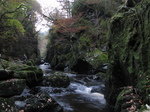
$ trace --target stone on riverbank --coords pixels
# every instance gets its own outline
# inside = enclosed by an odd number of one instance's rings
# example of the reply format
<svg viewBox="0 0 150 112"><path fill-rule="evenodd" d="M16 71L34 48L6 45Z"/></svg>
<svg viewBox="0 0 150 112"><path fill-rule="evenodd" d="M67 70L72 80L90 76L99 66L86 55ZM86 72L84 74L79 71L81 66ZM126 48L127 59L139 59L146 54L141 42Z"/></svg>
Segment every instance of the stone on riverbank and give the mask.
<svg viewBox="0 0 150 112"><path fill-rule="evenodd" d="M8 97L21 94L25 87L26 87L26 83L24 79L12 79L8 80L2 81L0 83L0 97Z"/></svg>
<svg viewBox="0 0 150 112"><path fill-rule="evenodd" d="M0 112L21 112L19 111L28 112L63 112L63 108L55 101L47 94L43 93L39 93L35 95L31 95L29 98L21 98L21 99L20 101L18 97L17 99L15 98L1 98L0 96Z"/></svg>
<svg viewBox="0 0 150 112"><path fill-rule="evenodd" d="M12 76L12 77L20 79L26 79L27 86L32 87L36 85L38 85L38 83L42 81L43 77L43 73L41 69L35 66L33 66L23 65L21 66L23 67L19 67L22 65L16 65L12 66L11 65L10 69L15 72L14 73Z"/></svg>

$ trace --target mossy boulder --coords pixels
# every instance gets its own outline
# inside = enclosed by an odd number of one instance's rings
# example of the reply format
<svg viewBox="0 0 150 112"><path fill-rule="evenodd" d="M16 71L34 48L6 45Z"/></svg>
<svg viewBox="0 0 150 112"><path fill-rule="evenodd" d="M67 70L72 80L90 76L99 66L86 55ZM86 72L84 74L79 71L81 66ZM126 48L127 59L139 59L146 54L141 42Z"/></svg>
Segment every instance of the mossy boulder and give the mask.
<svg viewBox="0 0 150 112"><path fill-rule="evenodd" d="M108 50L109 66L108 65L107 75L108 77L106 83L106 98L109 103L113 105L114 105L120 92L119 89L123 87L132 86L137 89L137 92L142 101L143 104L149 104L150 106L150 99L148 91L149 91L150 79L149 80L150 72L149 73L150 65L150 30L149 32L150 26L150 15L149 17L150 9L150 1L148 0L141 0L131 8L132 7L121 7L117 13L111 18L110 32L108 40L108 47L107 45Z"/></svg>
<svg viewBox="0 0 150 112"><path fill-rule="evenodd" d="M44 79L45 79L42 84L43 86L47 86L60 87L65 87L69 86L70 82L70 79L69 78L65 73L61 72L57 72L53 73L53 74L49 76L45 76Z"/></svg>
<svg viewBox="0 0 150 112"><path fill-rule="evenodd" d="M34 66L30 66L32 67L29 66L28 67L20 68L20 70L16 71L15 72L13 75L14 78L22 79L26 79L27 85L27 86L32 87L36 85L40 82L41 82L43 78L43 74L42 70Z"/></svg>
<svg viewBox="0 0 150 112"><path fill-rule="evenodd" d="M30 63L31 61L31 63L27 65L20 61L14 61L10 62L6 61L8 66L7 66L6 70L7 68L6 72L5 70L0 70L0 78L1 78L0 80L4 80L14 78L22 79L26 79L27 86L32 87L36 85L40 82L41 82L43 78L43 74L42 70L38 67L36 66L32 66L34 62L33 60L28 60Z"/></svg>
<svg viewBox="0 0 150 112"><path fill-rule="evenodd" d="M26 81L23 79L12 79L8 80L2 81L0 83L0 97L8 97L21 94L24 89L26 86Z"/></svg>
<svg viewBox="0 0 150 112"><path fill-rule="evenodd" d="M30 66L35 66L35 63L33 59L31 59L27 61L26 64Z"/></svg>
<svg viewBox="0 0 150 112"><path fill-rule="evenodd" d="M102 69L103 65L107 63L108 63L108 54L104 52L100 51L102 50L97 49L95 50L94 50L86 54L85 59L87 62L91 64L94 69L98 71L98 70Z"/></svg>

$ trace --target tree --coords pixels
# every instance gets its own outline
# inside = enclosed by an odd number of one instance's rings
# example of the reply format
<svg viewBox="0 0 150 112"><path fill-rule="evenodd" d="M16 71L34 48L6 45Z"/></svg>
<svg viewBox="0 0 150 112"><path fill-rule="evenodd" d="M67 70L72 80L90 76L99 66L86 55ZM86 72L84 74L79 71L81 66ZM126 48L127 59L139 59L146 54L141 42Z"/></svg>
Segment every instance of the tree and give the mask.
<svg viewBox="0 0 150 112"><path fill-rule="evenodd" d="M62 10L64 13L64 17L71 18L72 16L72 11L71 13L72 9L72 6L74 2L72 1L74 0L58 0L56 1L60 2L61 6L62 6Z"/></svg>
<svg viewBox="0 0 150 112"><path fill-rule="evenodd" d="M1 10L0 11L0 25L1 23L0 30L0 52L8 56L13 56L13 57L18 55L30 54L25 52L30 52L31 55L31 51L25 49L29 48L25 46L29 45L27 46L31 46L32 49L35 49L35 47L32 47L33 42L36 41L35 35L37 34L35 31L35 27L36 17L35 12L39 12L40 10L39 11L40 5L34 0L1 0L0 3ZM30 39L32 41L29 41L29 37ZM37 45L37 41L36 44L34 45ZM39 8L37 8L38 6ZM29 34L30 32L30 36Z"/></svg>
<svg viewBox="0 0 150 112"><path fill-rule="evenodd" d="M82 15L81 13L77 15L72 16L74 17L69 18L61 19L54 22L53 29L53 33L55 33L55 32L63 34L64 37L66 37L71 41L74 37L75 39L75 34L80 32L86 29L87 27L82 24L83 21L81 21L82 19Z"/></svg>

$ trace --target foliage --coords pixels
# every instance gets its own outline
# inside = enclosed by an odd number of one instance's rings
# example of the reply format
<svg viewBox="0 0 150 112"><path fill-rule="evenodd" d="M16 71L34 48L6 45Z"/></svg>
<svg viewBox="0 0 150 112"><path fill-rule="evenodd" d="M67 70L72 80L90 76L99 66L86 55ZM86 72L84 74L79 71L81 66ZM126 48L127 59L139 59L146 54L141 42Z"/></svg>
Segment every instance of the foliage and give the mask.
<svg viewBox="0 0 150 112"><path fill-rule="evenodd" d="M7 19L9 20L5 20L4 25L4 26L8 26L4 28L5 30L0 32L1 38L9 38L10 37L16 40L18 39L16 38L20 38L17 36L23 36L25 32L24 28L20 22L18 20L14 19Z"/></svg>
<svg viewBox="0 0 150 112"><path fill-rule="evenodd" d="M50 45L48 46L48 50L47 59L48 61L53 63L54 66L60 65L66 66L66 62L71 68L76 63L78 59L83 59L87 58L87 60L90 59L94 59L94 61L89 62L93 65L95 64L94 68L98 68L105 63L107 63L107 53L104 53L100 52L99 56L95 58L94 55L90 54L89 52L95 51L95 49L99 49L101 52L106 45L106 44L108 29L109 20L112 15L113 15L117 8L116 6L117 2L108 0L75 0L71 8L72 13L72 17L66 18L59 18L51 19L52 15L51 13L49 21L50 20L54 20L53 23L54 23L51 28L50 31L51 36L50 39ZM87 56L86 58L86 54L90 55L89 57Z"/></svg>
<svg viewBox="0 0 150 112"><path fill-rule="evenodd" d="M37 37L36 39L37 34L35 30L36 17L35 12L40 12L40 5L35 1L37 0L3 0L1 1L0 2L0 25L1 23L0 30L0 53L4 55L6 56L4 57L14 57L25 54L29 56L30 55L34 52L37 54L36 48L37 44ZM26 50L29 48L30 48L30 50ZM34 45L31 44L35 43L34 44Z"/></svg>
<svg viewBox="0 0 150 112"><path fill-rule="evenodd" d="M81 31L86 29L86 26L84 26L80 23L82 22L81 19L82 14L78 14L80 15L76 15L71 18L62 19L55 21L55 25L53 26L54 30L53 28L53 34L55 32L59 32L67 36L68 37L72 38L73 37L75 33L77 33L81 32Z"/></svg>

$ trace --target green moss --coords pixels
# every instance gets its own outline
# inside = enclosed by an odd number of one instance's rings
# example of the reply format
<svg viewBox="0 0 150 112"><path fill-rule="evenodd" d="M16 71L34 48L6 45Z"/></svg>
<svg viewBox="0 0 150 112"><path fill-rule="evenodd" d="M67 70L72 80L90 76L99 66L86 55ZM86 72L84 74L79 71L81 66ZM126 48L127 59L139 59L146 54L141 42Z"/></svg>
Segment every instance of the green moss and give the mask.
<svg viewBox="0 0 150 112"><path fill-rule="evenodd" d="M147 109L145 105L142 105L140 110L138 111L141 112L148 110Z"/></svg>
<svg viewBox="0 0 150 112"><path fill-rule="evenodd" d="M143 1L135 5L135 7L129 8L127 6L127 10L120 10L111 20L110 32L108 42L108 48L109 62L112 62L109 64L108 71L108 77L109 85L108 89L112 89L110 90L115 91L119 88L123 86L129 85L133 86L137 88L137 91L142 99L142 103L146 104L144 103L150 104L149 91L150 80L149 76L150 72L149 73L150 65L150 57L149 59L150 53L150 34L149 30L150 26L149 18L150 5L149 0L141 0ZM131 80L129 84L123 83L129 81L127 80ZM116 88L111 88L114 87Z"/></svg>
<svg viewBox="0 0 150 112"><path fill-rule="evenodd" d="M0 68L5 69L3 68L8 68L10 63L10 62L7 61L3 59L0 59Z"/></svg>
<svg viewBox="0 0 150 112"><path fill-rule="evenodd" d="M55 72L55 73L48 77L45 77L48 82L50 82L50 85L54 87L66 87L70 84L70 80L68 76L64 73L62 72Z"/></svg>
<svg viewBox="0 0 150 112"><path fill-rule="evenodd" d="M86 58L85 58L87 62L89 62L95 69L100 68L104 65L103 64L109 63L108 62L108 57L107 53L103 53L102 51L97 49L98 50L95 50L91 52L87 53Z"/></svg>
<svg viewBox="0 0 150 112"><path fill-rule="evenodd" d="M81 35L80 35L78 48L80 52L81 51L85 51L89 49L91 45L92 41L89 36L88 34L84 33Z"/></svg>
<svg viewBox="0 0 150 112"><path fill-rule="evenodd" d="M29 66L35 66L35 63L33 59L29 59L31 60L28 60L26 64Z"/></svg>

